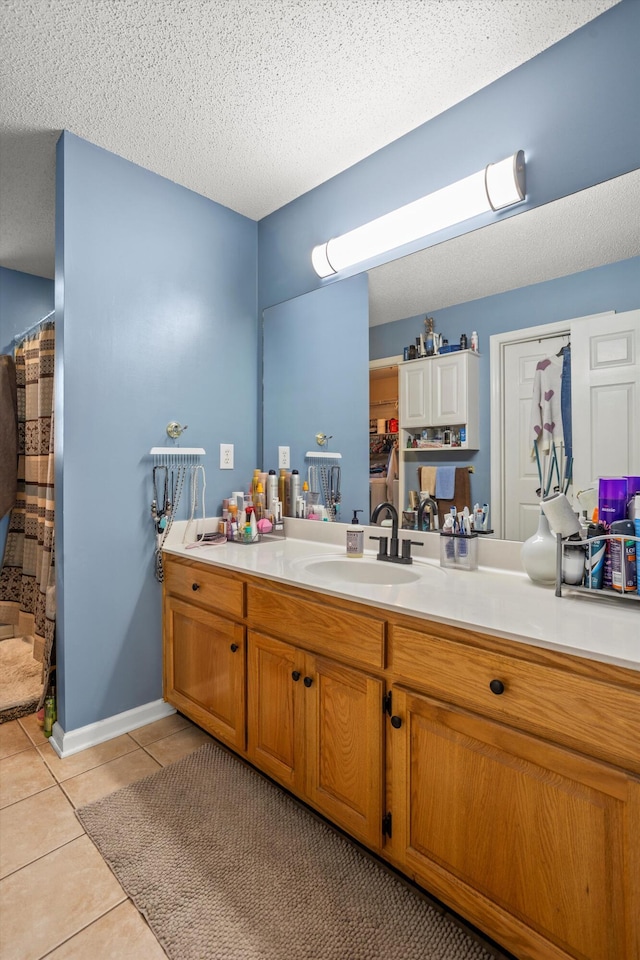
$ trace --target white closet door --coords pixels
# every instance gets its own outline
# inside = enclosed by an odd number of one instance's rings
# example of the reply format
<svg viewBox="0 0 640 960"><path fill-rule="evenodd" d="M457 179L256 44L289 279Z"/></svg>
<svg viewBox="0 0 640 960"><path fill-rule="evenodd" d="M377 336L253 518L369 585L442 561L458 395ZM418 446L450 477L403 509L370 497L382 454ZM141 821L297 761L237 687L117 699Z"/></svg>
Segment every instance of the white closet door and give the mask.
<svg viewBox="0 0 640 960"><path fill-rule="evenodd" d="M571 324L572 364L572 406L574 473L574 488L576 492L596 485L598 477L640 475L640 309L605 317L576 321Z"/></svg>

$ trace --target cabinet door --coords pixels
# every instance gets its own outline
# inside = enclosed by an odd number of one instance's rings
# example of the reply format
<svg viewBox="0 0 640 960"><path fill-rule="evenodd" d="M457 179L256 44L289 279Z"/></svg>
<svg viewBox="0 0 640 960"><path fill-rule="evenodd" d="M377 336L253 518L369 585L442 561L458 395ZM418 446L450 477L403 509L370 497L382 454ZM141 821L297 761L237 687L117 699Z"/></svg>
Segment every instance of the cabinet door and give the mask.
<svg viewBox="0 0 640 960"><path fill-rule="evenodd" d="M242 750L245 744L245 631L243 626L169 596L165 608L165 662L164 695L169 702L215 736Z"/></svg>
<svg viewBox="0 0 640 960"><path fill-rule="evenodd" d="M467 424L467 355L452 355L440 356L432 362L431 383L432 418L430 422L436 426Z"/></svg>
<svg viewBox="0 0 640 960"><path fill-rule="evenodd" d="M432 422L431 415L430 361L418 361L401 366L399 372L400 402L399 406L400 422L400 427L412 428L425 426Z"/></svg>
<svg viewBox="0 0 640 960"><path fill-rule="evenodd" d="M250 630L248 636L248 757L261 769L295 792L300 792L304 786L303 765L304 703L302 678L304 674L304 654L289 644Z"/></svg>
<svg viewBox="0 0 640 960"><path fill-rule="evenodd" d="M383 686L382 681L355 670L309 655L306 659L305 685L306 751L306 791L311 802L337 824L372 847L380 847L382 838L383 747L382 706Z"/></svg>
<svg viewBox="0 0 640 960"><path fill-rule="evenodd" d="M525 942L526 956L547 960L570 957L609 960L639 955L637 895L639 783L615 768L424 697L394 687L393 706L403 723L399 730L389 729L392 775L394 849L399 850L405 871L416 874L429 889L520 956Z"/></svg>

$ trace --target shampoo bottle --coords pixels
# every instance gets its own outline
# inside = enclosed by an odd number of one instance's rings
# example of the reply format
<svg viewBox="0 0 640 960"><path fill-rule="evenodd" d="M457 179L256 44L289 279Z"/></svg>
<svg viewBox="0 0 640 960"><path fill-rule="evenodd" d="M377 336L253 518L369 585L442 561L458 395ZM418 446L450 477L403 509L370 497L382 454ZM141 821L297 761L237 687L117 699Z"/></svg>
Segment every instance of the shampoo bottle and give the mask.
<svg viewBox="0 0 640 960"><path fill-rule="evenodd" d="M346 538L346 555L353 558L363 558L364 532L360 526L357 514L363 510L354 510L354 514L351 523L352 525L347 529Z"/></svg>

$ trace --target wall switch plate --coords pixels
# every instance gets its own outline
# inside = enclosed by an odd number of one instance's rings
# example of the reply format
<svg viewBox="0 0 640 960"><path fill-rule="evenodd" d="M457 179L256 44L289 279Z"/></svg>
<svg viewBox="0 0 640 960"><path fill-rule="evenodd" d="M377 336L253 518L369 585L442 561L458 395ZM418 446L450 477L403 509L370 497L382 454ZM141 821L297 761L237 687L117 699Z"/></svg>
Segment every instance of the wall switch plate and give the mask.
<svg viewBox="0 0 640 960"><path fill-rule="evenodd" d="M290 468L290 446L278 446L278 469L286 469Z"/></svg>
<svg viewBox="0 0 640 960"><path fill-rule="evenodd" d="M234 463L234 445L229 443L220 443L220 469L233 469Z"/></svg>

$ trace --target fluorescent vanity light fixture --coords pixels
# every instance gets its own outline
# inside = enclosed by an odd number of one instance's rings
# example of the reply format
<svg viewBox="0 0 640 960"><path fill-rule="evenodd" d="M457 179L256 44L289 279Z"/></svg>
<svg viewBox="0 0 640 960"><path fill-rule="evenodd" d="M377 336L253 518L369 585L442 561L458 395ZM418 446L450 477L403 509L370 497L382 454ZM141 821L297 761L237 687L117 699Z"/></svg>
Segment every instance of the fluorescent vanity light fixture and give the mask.
<svg viewBox="0 0 640 960"><path fill-rule="evenodd" d="M525 152L521 150L501 161L489 165L480 171L338 237L314 247L312 254L313 267L320 277L325 278L349 266L366 260L491 210L496 211L520 202L525 198Z"/></svg>

